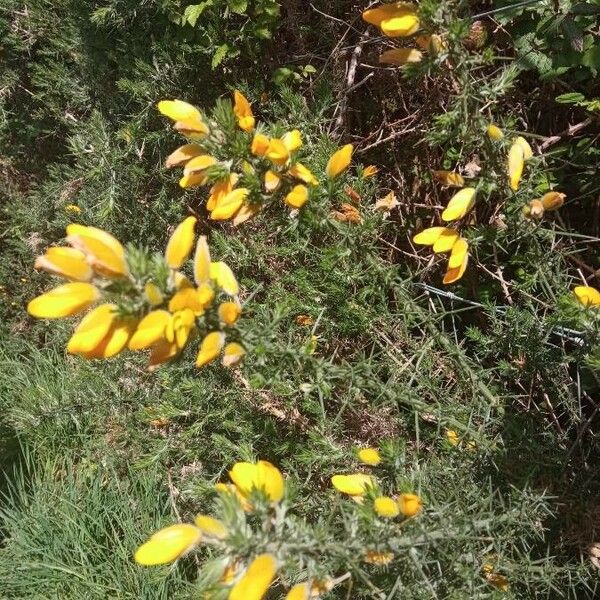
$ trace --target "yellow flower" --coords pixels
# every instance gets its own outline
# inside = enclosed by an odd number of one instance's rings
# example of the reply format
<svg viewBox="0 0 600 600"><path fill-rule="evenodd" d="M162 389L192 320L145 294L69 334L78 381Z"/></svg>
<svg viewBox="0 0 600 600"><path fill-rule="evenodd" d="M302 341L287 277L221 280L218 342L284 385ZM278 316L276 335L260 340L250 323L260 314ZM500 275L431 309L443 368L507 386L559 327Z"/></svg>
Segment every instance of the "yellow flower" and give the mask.
<svg viewBox="0 0 600 600"><path fill-rule="evenodd" d="M226 220L234 216L241 207L249 194L249 189L245 188L236 188L227 194L218 201L210 214L210 218L214 220Z"/></svg>
<svg viewBox="0 0 600 600"><path fill-rule="evenodd" d="M289 591L285 597L285 600L310 600L311 594L310 585L307 583L300 583L293 586Z"/></svg>
<svg viewBox="0 0 600 600"><path fill-rule="evenodd" d="M504 135L502 131L499 127L494 124L490 124L487 128L486 132L490 139L497 141L503 139Z"/></svg>
<svg viewBox="0 0 600 600"><path fill-rule="evenodd" d="M515 138L514 143L518 145L522 148L523 152L523 157L525 161L529 160L533 156L533 152L531 147L524 137L520 136Z"/></svg>
<svg viewBox="0 0 600 600"><path fill-rule="evenodd" d="M212 211L223 198L232 191L239 178L239 176L235 173L231 173L229 176L215 183L210 190L209 196L206 203L206 207L208 211Z"/></svg>
<svg viewBox="0 0 600 600"><path fill-rule="evenodd" d="M275 578L277 570L277 562L274 556L270 554L261 554L254 559L240 579L231 590L227 600L261 600L267 592L270 586Z"/></svg>
<svg viewBox="0 0 600 600"><path fill-rule="evenodd" d="M69 204L64 207L65 211L72 214L80 214L82 209L78 206L73 204Z"/></svg>
<svg viewBox="0 0 600 600"><path fill-rule="evenodd" d="M364 448L359 450L357 454L360 461L365 464L372 466L376 466L380 464L382 459L378 450L374 448Z"/></svg>
<svg viewBox="0 0 600 600"><path fill-rule="evenodd" d="M302 139L300 131L297 129L295 129L286 133L281 139L281 140L288 151L291 154L297 151L302 145Z"/></svg>
<svg viewBox="0 0 600 600"><path fill-rule="evenodd" d="M173 525L162 529L157 532L145 543L136 550L134 557L135 561L144 566L151 566L165 564L173 561L189 552L197 546L201 539L201 530L194 525L182 523Z"/></svg>
<svg viewBox="0 0 600 600"><path fill-rule="evenodd" d="M35 298L28 303L27 311L32 316L39 318L61 318L71 316L79 313L85 310L100 297L100 293L98 289L90 283L78 282L63 284Z"/></svg>
<svg viewBox="0 0 600 600"><path fill-rule="evenodd" d="M415 235L413 238L413 242L420 245L433 246L438 239L444 232L453 231L445 227L439 226L428 228Z"/></svg>
<svg viewBox="0 0 600 600"><path fill-rule="evenodd" d="M387 518L391 518L396 517L400 513L400 509L397 502L393 498L385 496L382 496L375 499L374 504L374 508L377 514L381 517Z"/></svg>
<svg viewBox="0 0 600 600"><path fill-rule="evenodd" d="M204 535L210 537L218 539L223 539L227 537L228 533L227 529L221 521L206 515L199 514L195 517L194 522Z"/></svg>
<svg viewBox="0 0 600 600"><path fill-rule="evenodd" d="M330 158L326 167L326 173L328 178L333 179L337 177L349 167L352 158L353 150L353 144L347 144L335 152Z"/></svg>
<svg viewBox="0 0 600 600"><path fill-rule="evenodd" d="M197 243L194 259L194 278L197 286L210 281L210 268L211 262L210 253L206 236L200 236Z"/></svg>
<svg viewBox="0 0 600 600"><path fill-rule="evenodd" d="M179 181L179 186L184 189L202 186L208 184L208 179L204 172L200 171L201 172L184 175Z"/></svg>
<svg viewBox="0 0 600 600"><path fill-rule="evenodd" d="M406 517L412 517L416 515L421 511L423 506L422 501L418 495L407 493L402 493L398 498L398 505L401 513Z"/></svg>
<svg viewBox="0 0 600 600"><path fill-rule="evenodd" d="M178 269L187 261L191 253L193 247L195 235L195 227L197 219L191 215L185 219L176 227L167 244L165 252L165 259L168 265L172 269Z"/></svg>
<svg viewBox="0 0 600 600"><path fill-rule="evenodd" d="M285 165L289 159L290 155L288 149L281 139L274 139L270 140L268 147L265 154L268 159L275 164L279 166Z"/></svg>
<svg viewBox="0 0 600 600"><path fill-rule="evenodd" d="M140 350L148 348L165 338L165 330L171 319L171 314L165 310L155 310L147 314L138 324L135 332L129 341L129 349L134 350Z"/></svg>
<svg viewBox="0 0 600 600"><path fill-rule="evenodd" d="M375 175L379 172L379 168L377 166L373 165L368 165L368 166L364 168L362 175L363 179L369 178Z"/></svg>
<svg viewBox="0 0 600 600"><path fill-rule="evenodd" d="M251 152L256 156L265 156L269 148L270 142L269 138L263 134L257 133L254 137L252 141L251 148Z"/></svg>
<svg viewBox="0 0 600 600"><path fill-rule="evenodd" d="M246 353L245 349L241 344L234 342L229 342L225 347L223 351L223 357L222 362L223 366L228 367L234 366L240 362Z"/></svg>
<svg viewBox="0 0 600 600"><path fill-rule="evenodd" d="M93 275L92 269L86 260L85 254L79 250L73 248L61 247L53 247L48 249L44 255L37 258L34 264L34 269L41 269L56 275L61 276L74 281L89 281Z"/></svg>
<svg viewBox="0 0 600 600"><path fill-rule="evenodd" d="M218 262L211 262L210 269L210 278L214 280L221 289L231 296L236 296L239 292L239 285L233 273L230 268L226 263L220 261Z"/></svg>
<svg viewBox="0 0 600 600"><path fill-rule="evenodd" d="M373 550L369 550L365 552L363 559L366 563L373 564L380 566L384 566L390 563L394 558L394 554L391 552L381 552Z"/></svg>
<svg viewBox="0 0 600 600"><path fill-rule="evenodd" d="M583 305L587 307L592 306L600 306L600 291L590 286L576 286L573 290L573 292L579 302Z"/></svg>
<svg viewBox="0 0 600 600"><path fill-rule="evenodd" d="M301 163L297 163L292 165L288 171L288 175L303 182L303 183L315 186L318 186L318 181L311 171Z"/></svg>
<svg viewBox="0 0 600 600"><path fill-rule="evenodd" d="M239 492L244 498L248 498L252 494L253 490L261 490L271 502L275 503L280 502L284 494L284 480L280 471L268 461L260 460L256 463L240 462L235 464L229 473L231 479Z"/></svg>
<svg viewBox="0 0 600 600"><path fill-rule="evenodd" d="M485 577L488 582L495 587L501 591L504 592L508 591L509 585L508 579L504 576L494 571L493 564L485 563L482 568Z"/></svg>
<svg viewBox="0 0 600 600"><path fill-rule="evenodd" d="M459 280L463 276L467 266L469 257L468 252L468 242L463 238L459 238L453 245L449 259L448 268L443 280L444 285L454 283Z"/></svg>
<svg viewBox="0 0 600 600"><path fill-rule="evenodd" d="M178 148L168 156L165 162L165 167L168 168L183 166L192 159L201 155L205 154L204 150L199 146L195 144L187 144Z"/></svg>
<svg viewBox="0 0 600 600"><path fill-rule="evenodd" d="M420 28L420 22L417 14L415 5L407 2L395 2L384 4L378 7L364 11L362 15L363 20L380 28L383 33L390 37L406 37L414 34Z"/></svg>
<svg viewBox="0 0 600 600"><path fill-rule="evenodd" d="M513 191L517 191L518 189L524 166L524 154L522 146L515 142L510 148L508 156L508 173L510 182L510 186Z"/></svg>
<svg viewBox="0 0 600 600"><path fill-rule="evenodd" d="M170 342L165 339L164 340L160 340L152 346L149 362L149 370L152 370L159 365L171 360L179 354L180 350L175 342Z"/></svg>
<svg viewBox="0 0 600 600"><path fill-rule="evenodd" d="M459 237L459 234L456 230L445 228L435 242L432 249L434 253L443 253L451 251Z"/></svg>
<svg viewBox="0 0 600 600"><path fill-rule="evenodd" d="M565 194L554 191L550 191L552 192L548 192L542 196L541 201L543 208L547 211L551 211L558 210L564 203L566 196Z"/></svg>
<svg viewBox="0 0 600 600"><path fill-rule="evenodd" d="M194 313L190 308L185 308L174 313L167 324L165 330L165 339L170 344L174 344L178 351L184 348L189 338L190 334L195 327L195 320Z"/></svg>
<svg viewBox="0 0 600 600"><path fill-rule="evenodd" d="M265 174L264 179L264 185L266 193L272 193L280 186L281 180L280 176L272 170L268 170Z"/></svg>
<svg viewBox="0 0 600 600"><path fill-rule="evenodd" d="M111 328L116 318L116 312L117 306L113 304L102 304L89 312L81 321L76 328L74 333L70 339L67 346L67 351L73 354L83 354L91 352L99 346Z"/></svg>
<svg viewBox="0 0 600 600"><path fill-rule="evenodd" d="M457 192L451 199L442 214L441 219L447 222L459 219L465 216L471 209L475 203L476 196L476 192L475 188L467 187Z"/></svg>
<svg viewBox="0 0 600 600"><path fill-rule="evenodd" d="M332 484L338 491L353 496L363 496L370 487L374 487L375 483L372 477L368 475L357 473L359 474L343 475L334 475L331 479Z"/></svg>
<svg viewBox="0 0 600 600"><path fill-rule="evenodd" d="M244 95L240 92L236 90L234 93L234 113L238 120L238 125L244 132L250 132L254 129L255 121L250 104Z"/></svg>
<svg viewBox="0 0 600 600"><path fill-rule="evenodd" d="M239 210L235 215L232 220L233 225L237 226L241 224L254 217L262 209L262 205L258 203L245 203Z"/></svg>
<svg viewBox="0 0 600 600"><path fill-rule="evenodd" d="M433 179L438 182L450 187L463 187L465 183L464 178L459 174L452 171L438 170L432 172Z"/></svg>
<svg viewBox="0 0 600 600"><path fill-rule="evenodd" d="M242 508L246 512L251 512L253 508L252 504L241 494L235 485L222 483L215 484L215 489L218 493L222 494L226 494L236 498Z"/></svg>
<svg viewBox="0 0 600 600"><path fill-rule="evenodd" d="M158 109L160 113L175 121L174 128L183 134L194 139L205 137L209 130L202 118L200 111L189 103L179 100L163 100L158 103Z"/></svg>
<svg viewBox="0 0 600 600"><path fill-rule="evenodd" d="M96 345L87 352L81 351L75 346L67 349L72 353L77 354L87 359L107 359L115 356L121 352L125 348L135 329L136 324L133 319L121 319L115 318L112 323L106 334ZM89 315L86 315L75 333L79 333L81 327L84 323Z"/></svg>
<svg viewBox="0 0 600 600"><path fill-rule="evenodd" d="M238 319L241 313L241 308L238 303L229 301L230 302L225 302L219 305L218 312L220 318L226 325L230 326L234 324Z"/></svg>
<svg viewBox="0 0 600 600"><path fill-rule="evenodd" d="M120 277L129 274L125 256L125 250L118 240L108 233L98 228L70 223L67 227L67 240L71 246L83 252L86 256L87 260L97 272L107 277Z"/></svg>
<svg viewBox="0 0 600 600"><path fill-rule="evenodd" d="M173 295L169 301L168 307L172 314L173 313L187 309L191 310L194 315L199 316L203 314L207 304L209 304L213 297L201 298L197 288L191 287L179 290Z"/></svg>
<svg viewBox="0 0 600 600"><path fill-rule="evenodd" d="M301 184L296 186L286 195L285 200L286 204L293 208L299 209L307 202L309 194L308 188L304 185Z"/></svg>
<svg viewBox="0 0 600 600"><path fill-rule="evenodd" d="M225 334L219 331L215 331L207 334L202 341L200 347L196 360L196 367L200 368L216 359L220 354L225 342Z"/></svg>
<svg viewBox="0 0 600 600"><path fill-rule="evenodd" d="M416 37L415 40L417 46L423 50L428 51L435 55L438 54L448 46L441 36L436 34L431 35L421 35Z"/></svg>
<svg viewBox="0 0 600 600"><path fill-rule="evenodd" d="M460 438L458 434L455 430L447 430L446 433L446 438L449 444L453 446L458 446L460 442Z"/></svg>
<svg viewBox="0 0 600 600"><path fill-rule="evenodd" d="M147 282L144 287L144 296L151 306L157 306L163 303L164 297L161 291L158 286L151 282Z"/></svg>
<svg viewBox="0 0 600 600"><path fill-rule="evenodd" d="M422 52L413 48L395 48L385 51L379 58L379 64L389 64L399 66L409 63L414 63L422 61L423 56Z"/></svg>
<svg viewBox="0 0 600 600"><path fill-rule="evenodd" d="M206 154L202 154L191 159L187 162L184 168L184 176L198 175L202 173L207 169L217 163L216 159L211 156Z"/></svg>

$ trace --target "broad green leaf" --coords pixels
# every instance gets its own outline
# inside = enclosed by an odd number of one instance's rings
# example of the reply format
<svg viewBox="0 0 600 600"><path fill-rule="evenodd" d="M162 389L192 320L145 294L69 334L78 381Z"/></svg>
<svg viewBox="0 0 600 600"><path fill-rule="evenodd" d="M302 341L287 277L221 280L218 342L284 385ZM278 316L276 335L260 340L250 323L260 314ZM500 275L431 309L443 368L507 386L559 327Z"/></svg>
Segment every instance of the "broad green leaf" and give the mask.
<svg viewBox="0 0 600 600"><path fill-rule="evenodd" d="M555 101L561 104L576 104L585 101L585 96L580 93L574 92L572 93L567 93L560 95L555 98Z"/></svg>
<svg viewBox="0 0 600 600"><path fill-rule="evenodd" d="M247 0L228 0L228 5L230 9L233 13L240 14L245 14L247 10L248 4Z"/></svg>
<svg viewBox="0 0 600 600"><path fill-rule="evenodd" d="M211 65L213 69L217 67L226 57L228 55L229 49L228 44L223 44L217 48L213 56Z"/></svg>
<svg viewBox="0 0 600 600"><path fill-rule="evenodd" d="M183 18L185 23L186 22L193 27L195 26L199 18L202 14L205 9L213 5L213 0L206 0L201 3L187 6L184 12Z"/></svg>

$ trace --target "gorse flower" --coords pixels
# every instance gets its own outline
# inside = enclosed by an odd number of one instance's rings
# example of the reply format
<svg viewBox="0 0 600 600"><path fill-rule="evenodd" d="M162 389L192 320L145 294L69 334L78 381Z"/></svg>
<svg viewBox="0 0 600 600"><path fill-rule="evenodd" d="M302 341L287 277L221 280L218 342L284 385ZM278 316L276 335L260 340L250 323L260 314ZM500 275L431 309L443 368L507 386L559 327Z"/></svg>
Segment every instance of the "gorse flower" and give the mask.
<svg viewBox="0 0 600 600"><path fill-rule="evenodd" d="M248 567L238 582L234 585L229 594L228 600L261 600L264 596L274 580L277 573L277 560L273 555L266 553L256 557Z"/></svg>
<svg viewBox="0 0 600 600"><path fill-rule="evenodd" d="M277 503L282 500L284 493L284 481L280 471L268 461L260 460L256 463L241 462L235 464L229 473L231 479L240 495L245 499L249 499L255 491L260 491L271 503Z"/></svg>
<svg viewBox="0 0 600 600"><path fill-rule="evenodd" d="M410 36L417 32L420 26L420 22L415 5L407 2L394 2L392 3L384 4L378 7L366 10L362 14L362 18L368 23L379 27L382 33L389 37L405 37Z"/></svg>
<svg viewBox="0 0 600 600"><path fill-rule="evenodd" d="M442 214L442 220L447 222L460 219L466 215L471 209L474 206L476 197L476 190L470 187L466 187L457 192L450 200L446 208Z"/></svg>
<svg viewBox="0 0 600 600"><path fill-rule="evenodd" d="M382 459L380 454L378 450L374 448L363 448L358 451L357 454L360 461L365 464L371 466L376 466L380 464Z"/></svg>
<svg viewBox="0 0 600 600"><path fill-rule="evenodd" d="M199 544L202 538L202 534L201 530L193 525L183 523L169 526L153 534L149 540L137 549L134 555L134 559L140 564L146 566L152 566L170 563L191 551Z"/></svg>
<svg viewBox="0 0 600 600"><path fill-rule="evenodd" d="M468 242L454 229L443 227L431 227L417 234L413 238L413 242L420 245L432 246L434 253L443 253L450 252L448 264L448 268L443 280L444 284L450 284L456 282L464 275L468 262Z"/></svg>
<svg viewBox="0 0 600 600"><path fill-rule="evenodd" d="M358 474L344 475L335 475L330 479L335 489L350 496L364 496L370 488L374 488L375 482L371 476L359 473Z"/></svg>
<svg viewBox="0 0 600 600"><path fill-rule="evenodd" d="M528 142L523 137L519 136L513 142L509 150L508 157L508 173L510 186L513 191L517 191L518 190L524 167L525 161L529 160L533 155L533 152Z"/></svg>
<svg viewBox="0 0 600 600"><path fill-rule="evenodd" d="M489 124L486 131L488 136L491 140L498 141L502 140L504 138L504 134L498 126L494 124Z"/></svg>
<svg viewBox="0 0 600 600"><path fill-rule="evenodd" d="M575 296L579 303L586 307L593 307L600 306L600 291L590 286L577 286L572 290Z"/></svg>
<svg viewBox="0 0 600 600"><path fill-rule="evenodd" d="M540 219L544 216L545 212L557 211L564 203L566 195L562 193L552 191L547 193L538 199L532 199L523 209L524 216L534 219Z"/></svg>
<svg viewBox="0 0 600 600"><path fill-rule="evenodd" d="M423 507L422 501L420 497L414 494L410 493L401 493L398 498L398 503L399 509L402 515L406 517L411 517L415 516L420 513Z"/></svg>
<svg viewBox="0 0 600 600"><path fill-rule="evenodd" d="M353 149L353 144L347 144L334 153L329 160L326 169L327 178L334 179L336 178L348 168L352 159Z"/></svg>
<svg viewBox="0 0 600 600"><path fill-rule="evenodd" d="M292 209L298 210L309 200L312 186L318 186L319 182L312 172L298 159L298 153L304 144L299 129L294 129L279 137L268 137L265 127L259 126L255 131L256 123L250 103L242 93L235 90L233 106L222 103L216 108L214 119L210 119L210 127L204 125L204 118L198 109L182 101L161 101L158 105L160 112L178 123L188 123L175 128L194 141L178 148L167 157L164 165L168 168L183 168L183 175L178 183L184 189L208 187L206 207L212 220L231 220L236 226L255 216L264 207L278 198ZM223 116L225 110L233 118L241 131L234 131L227 125L228 119Z"/></svg>
<svg viewBox="0 0 600 600"><path fill-rule="evenodd" d="M202 338L196 362L198 368L214 360L224 351L223 363L227 366L235 365L246 354L243 346L234 340L225 346L226 333L231 332L242 311L237 296L240 288L231 270L224 262L212 262L206 238L201 236L197 242L193 264L194 284L180 270L188 260L194 248L196 217L188 217L176 227L168 242L164 257L147 257L143 252L132 249L126 252L121 243L105 231L80 225L68 225L66 238L72 247L53 247L35 260L35 268L72 280L34 299L28 304L28 312L36 318L61 318L76 315L98 303L78 324L67 345L67 351L89 359L113 357L125 349L136 350L150 349L150 366L155 366L178 356L193 336L199 334ZM222 293L228 297L221 301Z"/></svg>

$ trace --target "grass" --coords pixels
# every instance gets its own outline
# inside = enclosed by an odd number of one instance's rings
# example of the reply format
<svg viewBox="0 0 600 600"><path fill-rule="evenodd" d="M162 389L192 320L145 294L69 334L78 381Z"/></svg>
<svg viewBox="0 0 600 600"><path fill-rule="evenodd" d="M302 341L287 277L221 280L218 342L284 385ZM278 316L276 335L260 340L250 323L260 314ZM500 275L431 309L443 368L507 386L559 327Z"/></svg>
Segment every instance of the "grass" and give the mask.
<svg viewBox="0 0 600 600"><path fill-rule="evenodd" d="M182 27L170 20L178 2L111 2L104 13L77 0L61 0L50 15L42 2L9 2L0 14L0 30L7 35L0 132L2 180L0 292L0 452L0 587L7 598L198 598L215 552L206 548L171 567L141 569L131 558L136 547L161 526L218 508L212 488L236 461L264 458L286 473L290 509L300 532L317 537L314 571L335 577L351 563L354 575L326 596L332 598L593 598L599 591L588 548L597 541L597 326L567 298L578 267L571 258L597 265L597 232L583 216L593 193L583 139L576 149L558 146L527 184L532 193L544 178L556 178L570 190L580 176L581 190L555 219L523 224L518 203L503 205L505 224L483 217L472 235L473 259L461 284L442 290L439 264L409 244L409 235L432 219L432 209L446 202L428 180L427 170L473 158L471 133L429 146L424 137L437 104L422 102L426 94L451 112L451 80L433 72L409 86L395 74L378 72L344 101L342 66L359 41L358 5L314 3L332 18L289 3L273 43L246 40L264 60L254 69L246 56L231 57L213 71L210 65L215 47L203 46L204 35L236 35L237 17ZM357 156L357 161L383 166L377 179L347 179L360 196L361 224L339 223L324 202L292 220L276 207L240 228L200 223L214 254L231 265L241 284L244 313L240 326L249 353L242 367L233 371L214 365L197 372L190 348L174 363L149 374L143 358L128 352L107 362L88 362L64 353L73 323L34 321L24 311L27 300L49 287L48 276L32 271L33 260L46 246L59 243L72 216L64 210L69 203L81 207L80 222L104 227L121 239L161 251L173 226L186 214L203 214L197 194L182 191L161 164L176 143L153 107L162 97L181 97L207 107L241 80L259 118L302 129L309 168L321 172L338 140L370 145L379 123L388 126L413 113L413 131ZM388 568L368 568L350 553L358 548L349 533L365 526L354 507L330 489L329 476L357 468L355 448L380 445L388 460L380 475L390 492L415 490L427 508L395 541L397 560ZM289 79L283 87L269 81L276 66L300 67L310 60L318 69L313 79ZM498 102L533 127L539 104L524 108L520 93L507 90ZM490 561L510 580L506 594L489 584L480 569ZM401 207L386 218L371 207L392 188L397 192ZM530 73L519 76L538 91L548 85ZM454 448L445 436L454 429L463 441ZM344 133L336 125L339 106L345 106ZM336 203L349 201L341 185Z"/></svg>

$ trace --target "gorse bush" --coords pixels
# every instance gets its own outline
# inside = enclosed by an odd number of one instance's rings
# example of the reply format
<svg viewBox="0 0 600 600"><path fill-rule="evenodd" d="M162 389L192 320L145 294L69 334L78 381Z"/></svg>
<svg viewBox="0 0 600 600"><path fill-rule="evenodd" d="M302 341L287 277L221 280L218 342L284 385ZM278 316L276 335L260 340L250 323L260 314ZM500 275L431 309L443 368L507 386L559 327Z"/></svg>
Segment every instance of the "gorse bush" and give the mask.
<svg viewBox="0 0 600 600"><path fill-rule="evenodd" d="M0 462L0 586L10 598L218 598L234 600L336 598L594 598L598 593L598 422L600 295L597 273L596 71L593 2L472 3L443 0L361 4L256 0L56 2L49 13L46 3L6 1L0 14L3 45L0 139L3 188L0 281Z"/></svg>

